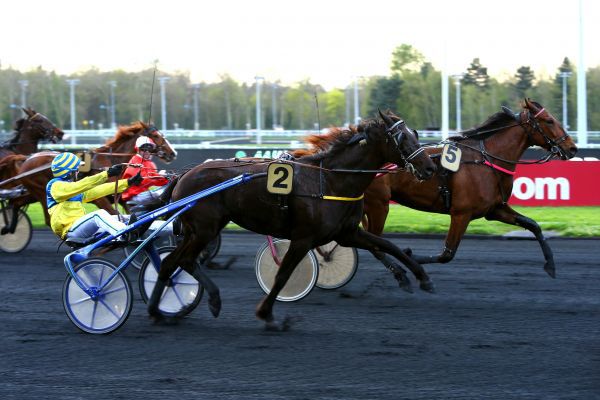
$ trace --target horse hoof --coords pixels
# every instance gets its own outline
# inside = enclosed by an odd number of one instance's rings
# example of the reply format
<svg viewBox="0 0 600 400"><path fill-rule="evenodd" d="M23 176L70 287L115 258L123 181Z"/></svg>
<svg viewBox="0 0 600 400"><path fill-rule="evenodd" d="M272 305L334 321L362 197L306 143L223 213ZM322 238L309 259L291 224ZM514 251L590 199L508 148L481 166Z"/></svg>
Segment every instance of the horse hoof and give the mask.
<svg viewBox="0 0 600 400"><path fill-rule="evenodd" d="M398 282L401 289L409 293L413 293L412 284L411 286L410 280L406 279L407 280L402 280Z"/></svg>
<svg viewBox="0 0 600 400"><path fill-rule="evenodd" d="M412 257L412 249L410 248L406 248L404 250L403 248L403 252L409 257Z"/></svg>
<svg viewBox="0 0 600 400"><path fill-rule="evenodd" d="M548 275L552 278L556 278L556 273L554 263L550 263L546 262L544 266L544 269Z"/></svg>
<svg viewBox="0 0 600 400"><path fill-rule="evenodd" d="M3 227L0 231L0 235L4 235L8 233L9 233L9 231L8 227Z"/></svg>
<svg viewBox="0 0 600 400"><path fill-rule="evenodd" d="M221 308L221 301L220 296L214 296L209 298L208 303L209 309L213 316L216 318L219 316Z"/></svg>
<svg viewBox="0 0 600 400"><path fill-rule="evenodd" d="M427 280L425 281L421 281L420 285L420 289L427 292L431 293L435 293L435 288L433 283L431 280Z"/></svg>
<svg viewBox="0 0 600 400"><path fill-rule="evenodd" d="M274 321L275 320L265 322L265 330L273 332L285 332L290 330L294 323L300 320L297 318L286 316L283 321L279 324Z"/></svg>
<svg viewBox="0 0 600 400"><path fill-rule="evenodd" d="M176 325L180 322L180 318L176 317L168 317L164 315L157 310L153 310L149 309L148 311L149 313L149 317L151 321L154 325L171 326Z"/></svg>
<svg viewBox="0 0 600 400"><path fill-rule="evenodd" d="M402 272L394 274L395 279L397 280L400 288L405 291L411 293L413 293L413 291L411 283L409 278L403 273Z"/></svg>

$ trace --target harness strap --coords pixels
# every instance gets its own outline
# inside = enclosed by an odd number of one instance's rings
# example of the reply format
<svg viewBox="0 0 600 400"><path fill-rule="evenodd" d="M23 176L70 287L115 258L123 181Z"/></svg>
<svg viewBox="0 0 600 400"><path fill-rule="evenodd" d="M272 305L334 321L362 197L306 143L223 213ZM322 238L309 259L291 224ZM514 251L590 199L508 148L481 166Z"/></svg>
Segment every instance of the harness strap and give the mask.
<svg viewBox="0 0 600 400"><path fill-rule="evenodd" d="M486 159L483 163L483 164L507 174L512 175L514 176L516 172L515 171L511 171L502 167L499 166L492 163L487 160Z"/></svg>
<svg viewBox="0 0 600 400"><path fill-rule="evenodd" d="M321 197L325 200L329 200L346 201L359 201L363 199L364 198L364 194L361 195L357 197L348 197L328 196L324 195Z"/></svg>

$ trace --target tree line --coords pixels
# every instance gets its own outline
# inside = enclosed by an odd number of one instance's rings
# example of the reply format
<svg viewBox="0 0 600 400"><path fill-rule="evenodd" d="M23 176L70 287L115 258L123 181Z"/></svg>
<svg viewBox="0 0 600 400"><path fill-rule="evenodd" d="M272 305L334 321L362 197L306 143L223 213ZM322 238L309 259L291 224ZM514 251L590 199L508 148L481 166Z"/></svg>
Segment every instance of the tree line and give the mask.
<svg viewBox="0 0 600 400"><path fill-rule="evenodd" d="M277 81L254 82L250 84L236 81L229 75L222 75L219 82L193 84L188 73L161 74L156 76L169 76L165 89L168 129L252 129L256 127L257 84L260 84L261 126L265 130L274 128L309 130L331 126L340 126L354 121L354 87L326 89L306 79L289 86ZM11 130L13 122L21 116L20 107L24 89L27 105L46 115L64 129L70 129L70 89L66 79L79 79L75 88L77 129L109 128L112 120L111 81L117 82L114 91L116 123L123 124L151 118L160 128L162 123L158 82L153 85L154 69L132 72L120 70L105 72L91 69L67 76L40 67L26 72L0 66L0 130ZM460 87L462 129L476 126L505 105L516 109L521 99L526 96L540 102L562 121L563 78L568 82L568 122L571 129L576 129L576 70L565 56L552 78L538 77L530 67L521 65L510 79L503 81L488 75L486 67L476 57L460 77L460 85L453 84L459 77L450 77L450 129L456 129L456 90ZM389 76L362 77L358 83L359 115L364 118L374 116L378 108L391 109L418 129L438 129L441 125L441 73L414 46L402 44L393 51ZM600 65L587 70L588 128L600 131Z"/></svg>

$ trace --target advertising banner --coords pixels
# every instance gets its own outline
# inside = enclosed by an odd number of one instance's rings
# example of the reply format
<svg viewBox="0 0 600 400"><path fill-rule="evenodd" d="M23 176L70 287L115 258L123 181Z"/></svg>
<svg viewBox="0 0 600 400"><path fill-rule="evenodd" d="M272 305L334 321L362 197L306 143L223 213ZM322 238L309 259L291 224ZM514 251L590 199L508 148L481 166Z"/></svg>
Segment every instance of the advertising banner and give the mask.
<svg viewBox="0 0 600 400"><path fill-rule="evenodd" d="M519 165L516 170L512 194L509 203L513 205L528 206L600 206L600 161L562 161L556 160L543 164Z"/></svg>

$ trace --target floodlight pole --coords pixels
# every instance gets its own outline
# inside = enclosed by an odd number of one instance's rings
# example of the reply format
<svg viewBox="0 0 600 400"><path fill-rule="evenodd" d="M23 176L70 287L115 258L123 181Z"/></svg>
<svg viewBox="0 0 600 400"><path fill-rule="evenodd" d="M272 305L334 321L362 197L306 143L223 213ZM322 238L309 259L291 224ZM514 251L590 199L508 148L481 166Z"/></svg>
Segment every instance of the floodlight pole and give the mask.
<svg viewBox="0 0 600 400"><path fill-rule="evenodd" d="M161 94L161 121L162 131L166 131L167 129L167 123L166 104L166 100L165 85L168 80L170 80L170 77L159 77L158 79L160 84Z"/></svg>

